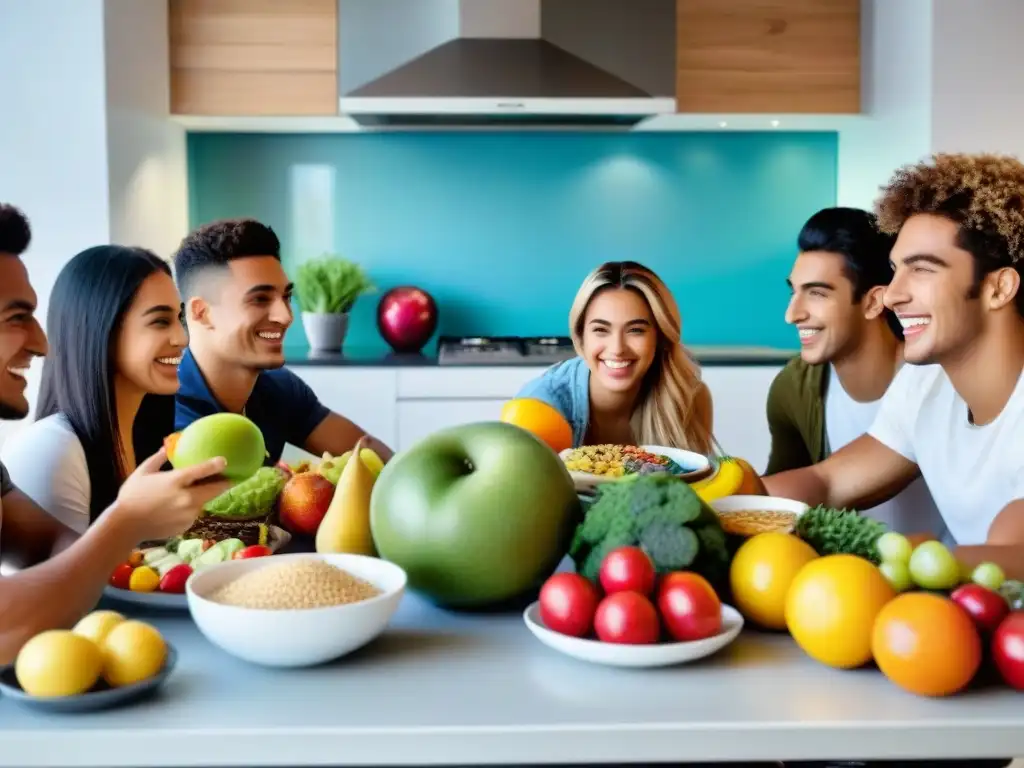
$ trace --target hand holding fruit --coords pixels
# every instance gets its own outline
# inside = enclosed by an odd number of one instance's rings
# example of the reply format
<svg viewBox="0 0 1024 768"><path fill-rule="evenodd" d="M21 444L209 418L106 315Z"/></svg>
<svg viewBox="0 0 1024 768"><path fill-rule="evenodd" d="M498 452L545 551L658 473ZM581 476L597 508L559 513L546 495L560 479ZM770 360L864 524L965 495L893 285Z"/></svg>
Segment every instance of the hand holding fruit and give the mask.
<svg viewBox="0 0 1024 768"><path fill-rule="evenodd" d="M161 449L141 463L122 485L116 501L108 513L127 523L135 532L139 541L163 539L180 534L189 528L200 514L204 505L230 488L231 480L216 479L225 466L225 459L218 457L180 470L160 471L161 466L167 461L165 449Z"/></svg>

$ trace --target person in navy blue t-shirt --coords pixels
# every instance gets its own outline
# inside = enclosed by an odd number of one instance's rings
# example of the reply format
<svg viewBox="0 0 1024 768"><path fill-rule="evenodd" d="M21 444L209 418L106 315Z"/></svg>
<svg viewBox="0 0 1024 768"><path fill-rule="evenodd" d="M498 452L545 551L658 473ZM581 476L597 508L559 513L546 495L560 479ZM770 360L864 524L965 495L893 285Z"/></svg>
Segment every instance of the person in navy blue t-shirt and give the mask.
<svg viewBox="0 0 1024 768"><path fill-rule="evenodd" d="M291 306L292 286L281 264L279 239L272 229L250 218L212 222L187 235L174 256L175 273L184 304L190 341L179 368L180 387L176 397L175 430L181 430L196 419L218 412L243 413L262 430L269 455L266 464L278 463L286 442L318 456L327 451L336 456L349 450L367 433L356 424L324 406L305 382L284 367L283 338L294 317ZM368 434L368 445L386 462L392 457L392 450Z"/></svg>

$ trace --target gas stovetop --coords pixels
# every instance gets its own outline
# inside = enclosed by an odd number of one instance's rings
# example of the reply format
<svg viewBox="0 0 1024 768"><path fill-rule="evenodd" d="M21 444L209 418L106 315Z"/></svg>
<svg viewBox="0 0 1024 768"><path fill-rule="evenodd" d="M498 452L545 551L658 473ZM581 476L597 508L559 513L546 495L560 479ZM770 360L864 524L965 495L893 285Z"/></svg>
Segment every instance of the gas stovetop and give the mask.
<svg viewBox="0 0 1024 768"><path fill-rule="evenodd" d="M438 358L439 364L453 364L464 365L473 364L486 365L511 363L547 365L574 357L575 353L571 340L567 337L442 337L439 339Z"/></svg>

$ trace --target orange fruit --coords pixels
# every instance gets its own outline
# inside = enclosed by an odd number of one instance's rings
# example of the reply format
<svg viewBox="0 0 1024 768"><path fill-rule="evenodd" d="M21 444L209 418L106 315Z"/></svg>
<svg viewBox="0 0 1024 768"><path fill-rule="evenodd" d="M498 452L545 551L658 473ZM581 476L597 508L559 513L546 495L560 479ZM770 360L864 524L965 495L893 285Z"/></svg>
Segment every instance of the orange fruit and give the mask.
<svg viewBox="0 0 1024 768"><path fill-rule="evenodd" d="M181 435L181 432L174 432L164 438L163 443L163 447L165 448L168 461L173 458L175 448Z"/></svg>
<svg viewBox="0 0 1024 768"><path fill-rule="evenodd" d="M900 595L888 603L877 616L872 633L872 649L876 664L887 678L901 688L917 695L935 697L948 696L965 688L975 676L982 662L982 643L970 615L952 601L941 596L923 592L909 592Z"/></svg>
<svg viewBox="0 0 1024 768"><path fill-rule="evenodd" d="M552 406L540 400L531 398L516 398L506 402L501 410L500 420L520 427L534 434L557 453L572 447L573 435L571 426L562 414Z"/></svg>
<svg viewBox="0 0 1024 768"><path fill-rule="evenodd" d="M826 665L838 668L856 668L872 659L872 632L875 620L882 608L897 595L876 565L863 558L847 554L837 554L822 557L808 564L794 578L786 599L785 614L787 627L796 642L809 656Z"/></svg>
<svg viewBox="0 0 1024 768"><path fill-rule="evenodd" d="M807 542L789 533L769 532L756 535L746 540L737 550L730 567L730 585L734 604L744 617L765 628L781 630L786 628L784 608L787 593L794 578L805 565L819 556Z"/></svg>

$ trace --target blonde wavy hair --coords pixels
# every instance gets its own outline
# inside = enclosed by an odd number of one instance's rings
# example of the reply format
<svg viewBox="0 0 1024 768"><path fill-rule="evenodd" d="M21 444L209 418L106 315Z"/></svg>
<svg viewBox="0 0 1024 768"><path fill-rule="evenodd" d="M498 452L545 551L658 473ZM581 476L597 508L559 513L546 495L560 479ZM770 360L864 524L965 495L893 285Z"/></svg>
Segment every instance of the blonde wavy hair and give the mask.
<svg viewBox="0 0 1024 768"><path fill-rule="evenodd" d="M696 365L686 352L681 342L681 317L676 301L667 287L655 273L635 261L605 262L591 272L578 290L569 313L570 334L577 354L583 357L583 333L587 308L598 292L616 288L633 290L644 298L652 314L657 330L657 346L654 360L645 377L638 401L631 416L631 425L637 443L661 445L694 451L706 455L711 454L713 439L703 422L697 397L704 387Z"/></svg>

